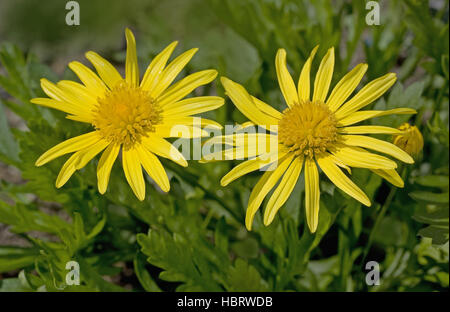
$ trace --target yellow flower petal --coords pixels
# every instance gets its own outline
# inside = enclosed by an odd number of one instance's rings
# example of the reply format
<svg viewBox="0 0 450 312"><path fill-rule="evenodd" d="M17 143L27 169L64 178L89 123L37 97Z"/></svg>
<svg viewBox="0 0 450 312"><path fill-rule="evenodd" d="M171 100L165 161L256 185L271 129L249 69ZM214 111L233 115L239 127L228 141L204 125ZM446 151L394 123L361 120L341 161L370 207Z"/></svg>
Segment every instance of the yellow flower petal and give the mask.
<svg viewBox="0 0 450 312"><path fill-rule="evenodd" d="M397 187L402 188L404 187L404 182L396 170L392 169L388 170L382 169L371 169L373 172L386 180L392 184Z"/></svg>
<svg viewBox="0 0 450 312"><path fill-rule="evenodd" d="M96 143L101 140L96 130L92 132L75 137L62 142L50 149L42 155L38 159L35 164L37 166L41 166L56 158L61 156L65 154L75 152L86 148Z"/></svg>
<svg viewBox="0 0 450 312"><path fill-rule="evenodd" d="M177 149L170 143L164 139L153 134L151 134L147 137L143 138L142 142L142 146L146 148L153 153L163 157L167 158L184 167L189 166L186 160L179 150Z"/></svg>
<svg viewBox="0 0 450 312"><path fill-rule="evenodd" d="M102 97L106 90L106 86L102 80L90 69L81 63L76 61L69 63L69 67L78 77L90 92L96 97Z"/></svg>
<svg viewBox="0 0 450 312"><path fill-rule="evenodd" d="M195 48L187 51L180 55L171 62L163 71L157 85L150 91L150 95L154 98L158 98L160 94L162 94L187 64L198 50L199 49Z"/></svg>
<svg viewBox="0 0 450 312"><path fill-rule="evenodd" d="M85 103L81 102L82 94L80 94L80 98L77 97L77 94L72 91L74 90L69 90L67 86L64 82L56 85L44 78L45 79L41 79L41 86L45 93L50 97L58 101L66 104L60 105L66 107L66 110L76 115L84 117L91 118L92 115L91 110L92 106L92 102ZM42 101L37 103L38 104L46 103ZM65 88L63 90L61 86Z"/></svg>
<svg viewBox="0 0 450 312"><path fill-rule="evenodd" d="M367 206L371 205L370 201L363 191L346 176L337 166L330 157L317 157L317 161L320 167L330 180L339 188L350 196L354 198L363 204Z"/></svg>
<svg viewBox="0 0 450 312"><path fill-rule="evenodd" d="M319 47L318 44L311 52L309 57L305 63L303 67L299 78L298 85L298 95L299 99L304 100L310 100L310 89L311 85L310 78L310 74L312 62L317 51Z"/></svg>
<svg viewBox="0 0 450 312"><path fill-rule="evenodd" d="M213 110L222 106L225 102L223 98L216 96L203 96L199 97L194 97L185 99L165 106L161 116L187 116L191 115L198 114L208 111Z"/></svg>
<svg viewBox="0 0 450 312"><path fill-rule="evenodd" d="M209 127L219 129L223 129L222 125L215 121L209 119L193 116L184 116L174 115L172 116L164 116L163 124L174 126L175 125L181 125L203 127Z"/></svg>
<svg viewBox="0 0 450 312"><path fill-rule="evenodd" d="M396 73L389 73L385 75L372 81L361 89L356 95L337 110L336 114L336 118L339 120L360 109L371 103L380 97L395 83L396 79Z"/></svg>
<svg viewBox="0 0 450 312"><path fill-rule="evenodd" d="M120 144L110 144L106 150L103 153L100 159L97 168L98 191L102 194L106 193L107 188L112 167L119 153L120 149Z"/></svg>
<svg viewBox="0 0 450 312"><path fill-rule="evenodd" d="M393 114L416 114L417 112L416 110L408 108L395 108L397 109L393 109L384 111L378 111L373 110L369 111L359 111L352 113L345 117L340 120L339 121L339 125L344 126L352 125L353 124L369 119L383 116Z"/></svg>
<svg viewBox="0 0 450 312"><path fill-rule="evenodd" d="M137 145L136 148L140 161L145 170L161 189L162 191L167 192L170 190L170 183L167 175L161 163L157 157L152 153L145 148L141 146Z"/></svg>
<svg viewBox="0 0 450 312"><path fill-rule="evenodd" d="M370 149L387 154L404 162L411 164L415 162L412 157L398 147L391 143L387 142L381 140L366 136L356 135L340 135L344 143L348 145L362 147Z"/></svg>
<svg viewBox="0 0 450 312"><path fill-rule="evenodd" d="M209 132L201 128L202 124L202 118L198 117L192 117L192 121L187 124L182 123L183 119L179 118L170 118L163 119L163 124L155 125L155 131L154 133L160 137L165 138L175 137L180 138L197 138L208 137L210 136ZM182 118L187 121L188 121L186 118Z"/></svg>
<svg viewBox="0 0 450 312"><path fill-rule="evenodd" d="M341 79L335 87L332 92L326 103L331 111L334 112L343 104L356 88L360 82L367 70L368 66L367 64L359 64Z"/></svg>
<svg viewBox="0 0 450 312"><path fill-rule="evenodd" d="M139 200L143 201L145 198L145 183L141 166L140 160L136 150L132 148L128 150L122 150L122 160L124 173L127 180L134 193Z"/></svg>
<svg viewBox="0 0 450 312"><path fill-rule="evenodd" d="M266 103L253 96L251 96L252 99L257 108L264 113L269 116L279 120L283 117L282 113L275 109L273 107Z"/></svg>
<svg viewBox="0 0 450 312"><path fill-rule="evenodd" d="M83 111L81 110L77 107L70 103L48 98L34 98L30 100L31 103L46 107L55 109L71 114L75 115L76 117L80 117L84 120L89 120L89 123L92 119L92 118L84 115ZM79 115L82 114L82 116Z"/></svg>
<svg viewBox="0 0 450 312"><path fill-rule="evenodd" d="M78 160L79 155L80 157L80 152L78 152L71 155L71 156L64 164L59 173L55 182L56 188L59 188L63 186L70 178L76 170L75 166Z"/></svg>
<svg viewBox="0 0 450 312"><path fill-rule="evenodd" d="M123 80L123 79L119 73L113 65L105 59L95 52L89 50L85 55L88 60L92 63L100 77L108 86L111 90L118 83Z"/></svg>
<svg viewBox="0 0 450 312"><path fill-rule="evenodd" d="M245 223L248 230L250 231L251 229L254 217L262 202L266 196L275 185L287 169L291 162L294 156L290 155L283 159L280 159L280 163L276 169L272 171L266 171L262 177L259 181L255 186L251 193L247 209Z"/></svg>
<svg viewBox="0 0 450 312"><path fill-rule="evenodd" d="M133 86L137 87L139 84L139 70L137 58L136 45L135 38L133 34L130 29L126 28L125 33L127 45L126 57L125 72L126 82Z"/></svg>
<svg viewBox="0 0 450 312"><path fill-rule="evenodd" d="M398 130L399 129L389 127L381 126L374 126L369 125L365 126L355 126L339 128L339 133L346 134L402 134L402 131Z"/></svg>
<svg viewBox="0 0 450 312"><path fill-rule="evenodd" d="M155 87L159 81L161 77L162 73L167 62L178 43L176 40L169 45L160 53L154 58L148 67L145 73L141 83L141 89L151 92Z"/></svg>
<svg viewBox="0 0 450 312"><path fill-rule="evenodd" d="M164 108L164 106L175 102L183 98L194 90L198 87L209 83L215 79L217 75L217 70L203 70L190 75L182 79L170 87L165 91L161 95L158 99L158 104Z"/></svg>
<svg viewBox="0 0 450 312"><path fill-rule="evenodd" d="M90 112L94 107L97 103L97 99L92 94L85 86L79 83L73 81L65 80L60 80L57 84L61 91L71 98L73 102L86 111Z"/></svg>
<svg viewBox="0 0 450 312"><path fill-rule="evenodd" d="M335 56L334 53L334 46L328 50L328 51L322 60L315 78L314 87L313 101L320 101L325 102L326 97L328 93L334 69Z"/></svg>
<svg viewBox="0 0 450 312"><path fill-rule="evenodd" d="M311 233L315 233L317 229L319 216L320 200L319 177L318 170L316 165L313 159L307 158L305 160L305 197L306 217L307 223Z"/></svg>
<svg viewBox="0 0 450 312"><path fill-rule="evenodd" d="M89 161L106 148L109 144L109 142L103 139L102 139L97 142L91 146L90 146L82 151L74 168L78 170L84 167Z"/></svg>
<svg viewBox="0 0 450 312"><path fill-rule="evenodd" d="M285 99L286 103L288 107L292 107L296 103L298 103L298 97L296 88L293 80L287 68L286 61L286 51L283 49L278 49L276 56L276 61L275 61L277 76L280 88Z"/></svg>
<svg viewBox="0 0 450 312"><path fill-rule="evenodd" d="M278 124L278 119L272 117L268 115L263 112L256 106L251 97L245 89L244 87L236 83L225 77L221 77L221 82L225 89L227 94L231 99L237 108L248 118L256 124L261 125L274 125Z"/></svg>
<svg viewBox="0 0 450 312"><path fill-rule="evenodd" d="M386 169L393 169L397 168L397 163L383 156L371 153L365 150L360 148L347 146L342 147L338 148L333 153L336 157L342 161L347 165L358 168Z"/></svg>
<svg viewBox="0 0 450 312"><path fill-rule="evenodd" d="M87 123L91 124L92 120L92 119L90 116L89 118L77 115L67 115L66 118L72 120L80 122Z"/></svg>
<svg viewBox="0 0 450 312"><path fill-rule="evenodd" d="M265 210L264 217L264 224L267 226L271 224L276 214L280 208L286 202L293 190L295 186L302 169L303 163L303 158L299 157L294 159L285 173L279 184L270 198Z"/></svg>
<svg viewBox="0 0 450 312"><path fill-rule="evenodd" d="M225 187L230 183L242 176L254 171L259 170L269 165L280 158L286 154L280 154L275 157L275 153L268 153L270 154L263 155L243 162L236 166L231 170L222 178L220 182L221 186Z"/></svg>

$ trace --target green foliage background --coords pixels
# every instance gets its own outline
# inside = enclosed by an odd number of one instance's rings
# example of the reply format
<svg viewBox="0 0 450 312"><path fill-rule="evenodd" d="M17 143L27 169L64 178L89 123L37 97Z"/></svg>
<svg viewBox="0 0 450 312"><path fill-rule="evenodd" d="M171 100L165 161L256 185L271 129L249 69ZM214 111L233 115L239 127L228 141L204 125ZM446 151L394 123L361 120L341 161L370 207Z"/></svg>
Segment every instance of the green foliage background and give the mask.
<svg viewBox="0 0 450 312"><path fill-rule="evenodd" d="M418 291L449 290L448 249L449 203L449 54L448 1L403 0L381 1L381 26L367 26L365 1L247 0L81 1L81 26L65 25L65 1L7 1L0 4L0 291L346 291ZM184 73L211 68L245 85L249 92L280 109L284 105L276 80L274 61L277 48L286 48L291 71L296 78L310 50L319 43L320 58L331 45L336 47L336 69L333 84L358 62L368 62L369 68L365 82L391 71L398 73L399 80L389 93L372 106L381 109L412 107L420 112L409 121L418 126L424 135L425 147L416 164L399 169L405 180L405 189L396 189L367 170L354 170L352 178L372 199L372 208L364 207L338 190L326 179L322 179L320 221L317 233L312 236L305 225L302 177L291 196L270 227L264 227L258 213L252 233L246 231L243 222L249 194L261 173L242 178L225 188L220 187L219 180L234 164L230 161L203 165L191 160L187 170L169 162L163 162L171 179L171 191L167 194L148 186L146 200L140 203L132 193L118 163L114 166L108 192L102 197L96 189L96 160L90 163L58 191L53 185L64 158L37 169L33 164L40 154L63 140L84 132L88 127L66 119L62 113L29 104L30 98L43 95L38 81L43 76L53 81L76 78L65 65L73 59L84 61L83 53L88 50L97 51L123 70L125 48L123 30L129 25L137 36L138 52L142 69L168 43L179 39L178 53L192 47L201 48ZM241 122L244 118L227 99L227 105L205 115L222 123ZM365 282L365 263L370 260L379 261L381 268L381 286L367 286ZM65 286L66 262L76 260L81 266L81 286ZM396 128L410 117L393 116L374 121ZM198 93L224 95L222 87L216 82Z"/></svg>

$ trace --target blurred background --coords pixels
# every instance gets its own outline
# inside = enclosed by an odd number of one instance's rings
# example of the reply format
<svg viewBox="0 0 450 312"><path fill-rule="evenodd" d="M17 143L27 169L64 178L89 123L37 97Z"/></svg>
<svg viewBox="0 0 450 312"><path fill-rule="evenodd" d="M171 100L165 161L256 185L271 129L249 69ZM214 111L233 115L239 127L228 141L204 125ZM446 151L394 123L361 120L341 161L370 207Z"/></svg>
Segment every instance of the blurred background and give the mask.
<svg viewBox="0 0 450 312"><path fill-rule="evenodd" d="M366 1L246 0L147 0L110 1L80 0L80 26L66 25L66 1L2 0L0 7L0 290L59 290L54 281L63 276L65 259L76 258L89 273L83 281L83 290L168 290L206 290L387 291L448 290L448 167L449 59L448 0L379 0L380 25L366 25ZM373 105L373 109L414 108L419 113L412 117L401 115L383 117L382 125L397 127L406 121L419 127L425 139L424 149L414 165L404 169L405 188L397 190L372 174L354 169L353 178L375 200L372 207L362 207L339 192L325 178L321 185L323 196L321 219L325 220L317 235L311 235L304 226L303 185L301 181L271 227L265 228L257 216L255 231L247 233L243 225L247 197L260 175L256 173L222 189L218 182L234 163L198 165L192 160L186 173L166 163L174 187L168 197L154 189L145 203L138 203L122 180L103 198L95 190L95 166L91 164L63 189L56 192L53 184L61 163L56 161L49 169L33 168L34 159L53 143L82 132L82 127L64 119L63 115L32 106L28 99L43 93L39 90L39 78L46 77L53 81L76 78L66 66L71 60L78 60L88 65L83 53L93 50L109 60L123 73L125 58L124 27L130 27L136 35L139 63L142 73L153 57L172 41L179 40L175 55L196 46L200 49L183 74L210 68L244 85L250 93L281 110L285 105L277 84L274 62L278 48L286 48L291 73L296 80L305 61L313 47L320 44L317 61L332 46L336 47L336 61L333 85L357 63L366 62L370 66L363 83L390 72L397 72L399 80L391 91ZM226 106L204 115L222 123L241 122L246 120L228 100ZM381 263L383 284L371 287L365 283L364 263L368 258ZM225 95L218 81L197 93ZM76 231L77 222L96 234L94 238L80 238ZM59 231L61 227L68 227L77 244ZM124 180L116 164L113 178ZM28 130L46 135L37 138ZM179 264L175 259L190 259ZM312 72L319 68L316 60Z"/></svg>

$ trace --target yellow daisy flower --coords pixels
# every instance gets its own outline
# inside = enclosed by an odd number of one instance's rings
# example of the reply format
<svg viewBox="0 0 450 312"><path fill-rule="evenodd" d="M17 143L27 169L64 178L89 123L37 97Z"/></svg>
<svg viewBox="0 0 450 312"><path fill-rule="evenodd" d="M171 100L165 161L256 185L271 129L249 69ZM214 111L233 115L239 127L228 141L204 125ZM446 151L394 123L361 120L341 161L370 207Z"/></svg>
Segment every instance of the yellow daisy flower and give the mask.
<svg viewBox="0 0 450 312"><path fill-rule="evenodd" d="M312 51L301 72L297 88L288 70L286 64L286 50L280 49L277 54L275 62L279 85L288 107L281 113L262 101L248 94L244 87L224 77L221 80L227 94L239 110L255 125L261 125L267 129L271 126L276 126L277 131L264 134L266 143L271 136L276 136L278 141L278 149L276 157L271 157L254 146L247 146L245 157L251 158L238 165L222 178L221 183L224 186L239 177L268 165L267 158L278 163L274 170L266 171L253 189L250 196L245 220L247 229L251 230L253 219L267 194L277 185L265 208L264 223L267 227L273 220L275 215L291 194L303 168L305 180L306 219L311 233L317 230L320 202L319 177L319 168L340 189L366 206L370 206L371 202L361 189L340 169L342 168L351 173L350 167L367 168L399 187L403 187L403 181L396 171L397 166L396 162L381 155L367 151L368 149L389 155L406 163L413 163L413 159L405 152L393 144L365 135L366 134L401 134L400 130L388 127L367 125L354 126L356 123L375 117L391 114L413 114L416 110L405 108L399 108L385 111L361 110L384 94L396 82L396 74L390 73L370 82L351 98L347 100L359 84L368 67L367 64L359 64L341 79L328 96L335 62L334 48L329 49L321 62L315 78L312 96L310 94L310 74L311 64L318 47ZM231 140L232 149L242 151L242 143ZM251 134L235 134L249 137ZM233 154L226 152L227 157Z"/></svg>
<svg viewBox="0 0 450 312"><path fill-rule="evenodd" d="M402 131L402 134L394 136L393 143L412 156L417 157L422 150L424 145L423 137L421 133L417 127L413 126L408 123L403 123L398 129Z"/></svg>
<svg viewBox="0 0 450 312"><path fill-rule="evenodd" d="M145 197L145 185L142 167L164 192L168 192L170 188L169 179L160 161L156 155L170 159L182 166L187 166L187 161L179 151L164 138L172 137L171 130L174 125L185 125L191 132L174 135L191 138L199 132L201 137L205 133L201 130L196 131L192 115L215 109L223 105L224 99L214 96L193 97L182 99L195 89L214 80L218 73L214 70L205 70L191 74L170 86L173 81L197 51L197 49L188 50L165 66L178 42L173 42L151 61L140 83L135 38L131 31L127 28L125 32L127 44L125 71L125 78L107 61L95 52L90 51L85 54L87 59L92 63L98 74L79 62L70 62L69 67L78 76L82 83L64 80L54 84L46 79L41 79L41 87L50 98L33 98L31 102L40 105L60 110L68 114L67 118L77 121L92 124L94 131L66 140L47 151L36 161L36 166L41 166L56 158L69 153L73 153L63 166L56 180L56 188L62 187L76 170L83 168L91 159L104 150L100 158L97 169L98 189L101 194L105 193L113 164L121 151L123 169L127 180L137 198L142 201ZM202 125L221 126L210 120L202 119Z"/></svg>

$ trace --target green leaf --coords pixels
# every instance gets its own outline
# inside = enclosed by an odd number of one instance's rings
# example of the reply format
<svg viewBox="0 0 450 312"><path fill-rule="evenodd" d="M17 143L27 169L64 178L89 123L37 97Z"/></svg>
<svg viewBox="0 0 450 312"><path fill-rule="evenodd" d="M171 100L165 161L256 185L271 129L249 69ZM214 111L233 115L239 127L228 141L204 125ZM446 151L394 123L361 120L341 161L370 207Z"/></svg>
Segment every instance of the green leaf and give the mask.
<svg viewBox="0 0 450 312"><path fill-rule="evenodd" d="M449 194L448 192L444 193L436 193L425 191L415 191L408 194L414 199L418 201L429 203L440 204L444 204L449 202Z"/></svg>
<svg viewBox="0 0 450 312"><path fill-rule="evenodd" d="M259 273L252 265L248 264L245 260L238 258L230 269L228 274L227 285L227 291L244 292L251 292L268 291L268 285L266 281L262 279Z"/></svg>
<svg viewBox="0 0 450 312"><path fill-rule="evenodd" d="M137 254L134 259L134 268L136 275L138 278L140 283L145 290L151 292L160 292L161 290L153 279L145 268L145 261L142 256L141 254Z"/></svg>
<svg viewBox="0 0 450 312"><path fill-rule="evenodd" d="M26 248L18 247L10 246L12 247L4 246L0 246L0 273L7 272L26 267L34 263L35 259L39 254L38 250L34 248Z"/></svg>
<svg viewBox="0 0 450 312"><path fill-rule="evenodd" d="M449 178L448 176L438 175L428 175L426 176L421 176L415 179L415 183L416 183L423 186L430 187L443 188L441 189L448 188L449 184Z"/></svg>
<svg viewBox="0 0 450 312"><path fill-rule="evenodd" d="M441 245L445 243L449 240L449 205L440 205L436 206L430 205L419 205L416 209L416 211L413 217L417 221L430 225L420 230L418 234L424 237L428 237L432 239L433 244Z"/></svg>
<svg viewBox="0 0 450 312"><path fill-rule="evenodd" d="M4 108L0 98L0 134L1 132L0 139L0 159L10 164L16 164L19 160L18 153L19 155L19 147L12 134L9 127L8 122Z"/></svg>

